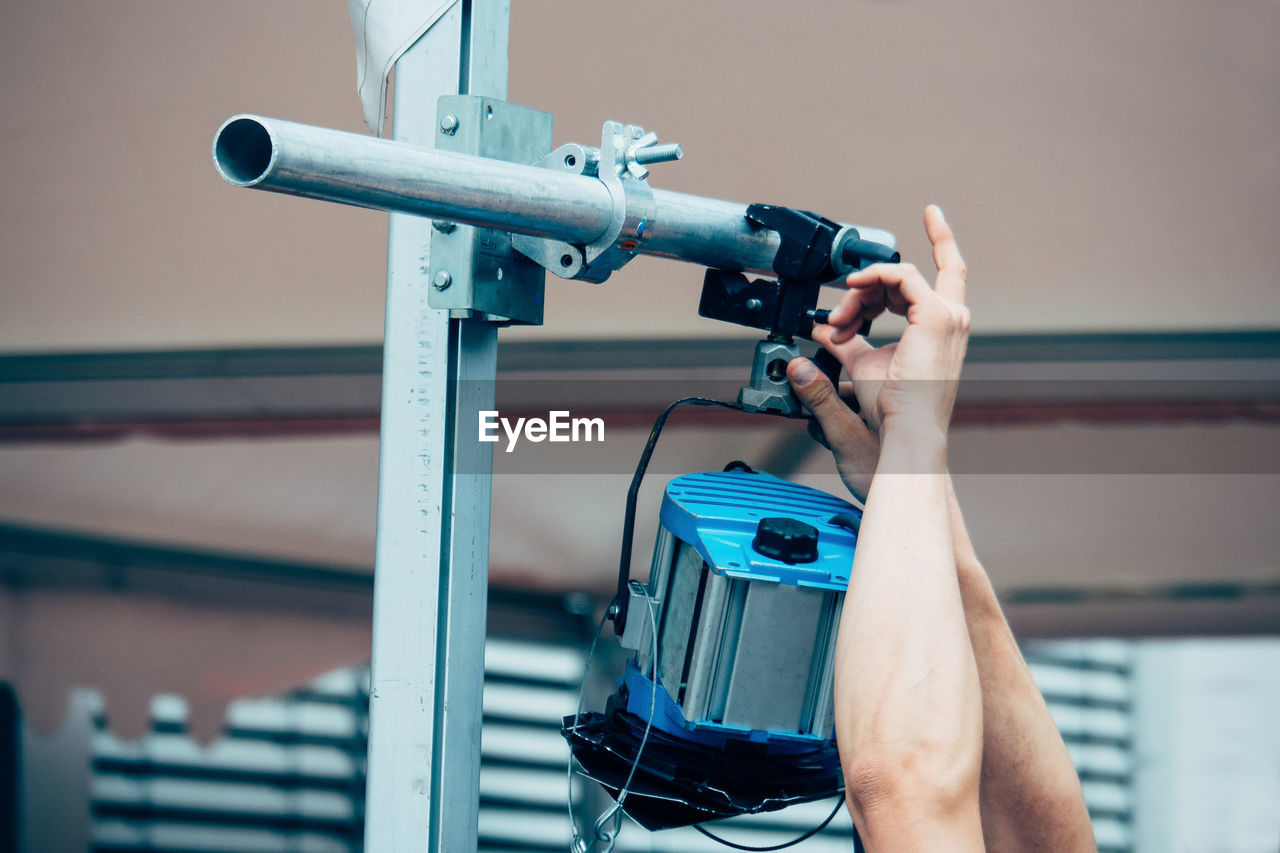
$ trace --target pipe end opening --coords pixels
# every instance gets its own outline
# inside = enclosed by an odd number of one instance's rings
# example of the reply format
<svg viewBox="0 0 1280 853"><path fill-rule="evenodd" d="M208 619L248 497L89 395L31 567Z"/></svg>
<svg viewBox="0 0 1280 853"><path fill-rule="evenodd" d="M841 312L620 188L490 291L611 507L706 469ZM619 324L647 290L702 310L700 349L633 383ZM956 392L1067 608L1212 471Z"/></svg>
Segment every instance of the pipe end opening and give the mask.
<svg viewBox="0 0 1280 853"><path fill-rule="evenodd" d="M214 160L220 174L230 183L241 186L250 186L265 177L274 159L274 145L269 131L261 122L253 118L243 117L228 120L219 131L214 141Z"/></svg>

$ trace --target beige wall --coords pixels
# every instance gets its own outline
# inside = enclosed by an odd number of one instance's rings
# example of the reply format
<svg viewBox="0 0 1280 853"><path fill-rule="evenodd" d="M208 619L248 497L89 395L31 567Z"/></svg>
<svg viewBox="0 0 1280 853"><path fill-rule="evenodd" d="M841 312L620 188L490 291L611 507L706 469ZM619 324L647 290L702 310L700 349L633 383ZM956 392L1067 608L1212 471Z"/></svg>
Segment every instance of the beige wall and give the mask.
<svg viewBox="0 0 1280 853"><path fill-rule="evenodd" d="M512 4L510 97L556 114L558 140L594 141L605 117L640 122L685 145L686 160L655 170L655 185L731 199L788 203L897 231L908 257L927 263L917 220L925 202L941 202L960 233L973 275L972 299L977 331L1256 327L1280 325L1272 236L1280 207L1279 5L1267 2L1014 3L688 2L659 0L625 8L550 0ZM381 334L385 216L233 189L218 181L207 155L213 130L229 114L251 111L350 130L361 129L350 29L341 2L228 0L212 4L134 0L8 4L0 12L0 164L4 199L0 246L0 351L372 342ZM551 282L547 328L511 333L552 337L734 334L733 328L696 318L697 269L645 259L601 287Z"/></svg>

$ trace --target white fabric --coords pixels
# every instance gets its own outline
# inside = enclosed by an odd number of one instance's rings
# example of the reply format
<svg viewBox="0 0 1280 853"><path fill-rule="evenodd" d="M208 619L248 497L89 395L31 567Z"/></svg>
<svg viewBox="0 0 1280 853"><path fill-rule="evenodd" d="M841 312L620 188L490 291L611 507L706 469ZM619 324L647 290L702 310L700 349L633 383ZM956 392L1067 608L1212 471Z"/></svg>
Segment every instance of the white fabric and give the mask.
<svg viewBox="0 0 1280 853"><path fill-rule="evenodd" d="M365 119L375 136L382 136L386 115L387 81L394 63L411 46L458 0L347 0L356 45L358 78L357 90L363 104Z"/></svg>

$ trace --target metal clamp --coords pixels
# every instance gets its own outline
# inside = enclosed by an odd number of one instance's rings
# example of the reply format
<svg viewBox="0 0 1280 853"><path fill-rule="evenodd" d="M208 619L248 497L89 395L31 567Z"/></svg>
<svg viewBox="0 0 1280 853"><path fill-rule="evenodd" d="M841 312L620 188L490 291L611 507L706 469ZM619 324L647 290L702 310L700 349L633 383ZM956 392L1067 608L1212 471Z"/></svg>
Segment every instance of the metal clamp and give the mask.
<svg viewBox="0 0 1280 853"><path fill-rule="evenodd" d="M586 265L584 249L567 242L513 233L511 237L511 245L515 250L560 278L577 279ZM569 174L596 177L598 168L599 150L575 143L568 143L550 152L530 165Z"/></svg>
<svg viewBox="0 0 1280 853"><path fill-rule="evenodd" d="M786 365L800 354L795 345L770 338L756 343L749 384L740 389L737 402L748 412L771 412L789 417L801 417L804 412L803 407L792 392L786 376Z"/></svg>
<svg viewBox="0 0 1280 853"><path fill-rule="evenodd" d="M512 235L512 247L559 277L600 283L640 253L647 229L652 225L655 208L652 191L647 182L650 165L680 159L684 152L679 144L657 144L657 135L638 126L608 121L603 124L601 146L597 149L575 144L563 145L532 165L572 174L598 178L609 191L612 207L610 223L601 235L581 248L568 243L523 235Z"/></svg>

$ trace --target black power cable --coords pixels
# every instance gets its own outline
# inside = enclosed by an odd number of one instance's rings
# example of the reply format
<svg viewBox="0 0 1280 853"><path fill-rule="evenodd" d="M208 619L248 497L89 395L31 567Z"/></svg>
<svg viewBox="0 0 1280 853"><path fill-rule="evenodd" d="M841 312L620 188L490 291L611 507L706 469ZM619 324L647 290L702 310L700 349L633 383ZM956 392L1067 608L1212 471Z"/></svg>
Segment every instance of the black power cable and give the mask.
<svg viewBox="0 0 1280 853"><path fill-rule="evenodd" d="M832 811L820 824L797 837L784 843L768 846L749 846L730 841L714 834L700 824L692 827L703 835L723 845L737 850L748 851L752 853L767 853L781 850L791 847L804 841L826 828L839 812L841 807L844 803L844 798L842 794ZM855 829L854 834L855 850L860 850L861 845Z"/></svg>
<svg viewBox="0 0 1280 853"><path fill-rule="evenodd" d="M640 487L660 435L667 419L674 410L683 405L693 405L724 408L743 412L742 406L737 403L698 397L687 397L670 404L657 418L638 462L628 491L619 563L617 588L615 597L608 612L614 623L615 632L621 636L625 624L628 596L627 589L630 576L636 511Z"/></svg>

